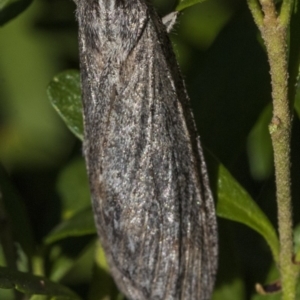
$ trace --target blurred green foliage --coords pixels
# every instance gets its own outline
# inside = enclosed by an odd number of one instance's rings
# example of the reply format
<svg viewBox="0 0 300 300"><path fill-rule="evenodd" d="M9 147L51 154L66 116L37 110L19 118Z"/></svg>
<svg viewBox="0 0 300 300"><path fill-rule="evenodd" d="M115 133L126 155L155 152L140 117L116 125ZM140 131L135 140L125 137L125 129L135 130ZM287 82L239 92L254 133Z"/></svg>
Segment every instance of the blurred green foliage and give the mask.
<svg viewBox="0 0 300 300"><path fill-rule="evenodd" d="M58 74L67 69L78 69L77 25L75 19L75 4L70 0L37 0L30 4L27 0L5 1L0 2L0 44L0 164L0 185L5 211L11 224L11 230L16 244L17 270L44 276L72 289L83 299L122 299L109 275L103 252L96 239L82 154L81 142L69 131L48 100L46 91L49 84L48 96L57 99L63 94L65 111L61 112L61 103L55 104L64 119L71 109L72 120L68 124L77 137L82 138L80 110L74 103L80 101L78 81L72 81L70 89L77 91L70 96L67 89L61 93ZM243 222L244 216L237 217L241 211L248 212L248 203L238 208L243 193L264 218L253 213L248 225L260 232L251 221L276 228L276 208L272 153L267 128L270 117L271 90L267 59L256 28L244 0L208 0L184 9L171 35L177 57L184 75L203 145L231 172L209 160L211 184L216 195L229 219ZM277 279L278 274L273 262L271 252L263 238L248 227L220 218L219 223L220 254L218 278L213 300L246 299L258 300L262 297L255 294L254 287L256 282L266 283ZM295 225L299 223L299 201L300 187L297 183L300 173L300 161L296 154L300 151L299 135L300 131L299 118L300 96L296 96L292 144L292 170ZM293 20L294 37L291 41L291 71L299 68L299 17L297 12ZM0 274L0 286L10 288L25 274L11 273L11 269ZM170 0L155 0L155 4L162 16L175 8L178 2ZM22 299L22 295L0 288L0 300ZM36 278L29 274L26 278L30 284L29 294L39 291L35 283ZM5 252L0 246L0 266L8 264ZM299 253L299 229L295 233L296 249ZM178 10L195 1L187 0L179 5ZM31 300L49 299L45 296L34 295ZM264 299L279 299L277 294ZM276 244L276 236L271 243Z"/></svg>

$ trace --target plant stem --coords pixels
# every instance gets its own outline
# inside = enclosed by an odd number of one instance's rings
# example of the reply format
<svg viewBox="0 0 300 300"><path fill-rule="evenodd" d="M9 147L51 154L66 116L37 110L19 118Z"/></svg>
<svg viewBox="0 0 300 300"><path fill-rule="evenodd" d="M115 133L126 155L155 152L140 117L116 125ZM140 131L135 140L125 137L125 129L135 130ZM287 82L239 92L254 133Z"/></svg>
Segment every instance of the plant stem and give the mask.
<svg viewBox="0 0 300 300"><path fill-rule="evenodd" d="M283 294L282 299L287 300L291 300L295 299L295 294L297 274L296 270L299 269L292 263L293 251L293 233L290 179L290 146L291 124L291 114L289 109L288 92L287 85L288 79L286 53L286 42L283 29L277 26L275 33L270 30L265 30L265 39L269 41L269 45L267 45L271 72L273 105L273 117L269 128L273 145L276 181L276 192L278 211L278 221L280 245L279 267L280 269L282 289Z"/></svg>
<svg viewBox="0 0 300 300"><path fill-rule="evenodd" d="M250 9L261 32L266 48L270 66L273 107L273 116L269 129L272 141L274 156L276 183L276 194L278 210L278 222L280 246L279 263L279 268L281 276L282 296L282 300L295 300L297 277L299 271L299 267L295 266L292 261L293 255L293 233L292 214L291 193L290 170L290 142L292 117L289 105L288 92L288 61L287 40L291 9L293 4L293 0L284 0L279 18L273 0L260 0L260 4L263 15L263 20L261 20L260 15L257 11L260 7L253 5L254 0L248 0Z"/></svg>
<svg viewBox="0 0 300 300"><path fill-rule="evenodd" d="M263 26L263 15L260 9L260 5L258 1L259 0L248 0L248 5L251 12L253 16L255 22L259 29L260 28Z"/></svg>

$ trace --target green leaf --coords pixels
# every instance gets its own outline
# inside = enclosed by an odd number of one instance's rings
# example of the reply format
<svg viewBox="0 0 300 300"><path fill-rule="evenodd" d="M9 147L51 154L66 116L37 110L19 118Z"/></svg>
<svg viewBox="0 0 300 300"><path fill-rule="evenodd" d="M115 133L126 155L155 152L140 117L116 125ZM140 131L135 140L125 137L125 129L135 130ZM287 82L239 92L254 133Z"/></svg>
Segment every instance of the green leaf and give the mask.
<svg viewBox="0 0 300 300"><path fill-rule="evenodd" d="M0 288L7 289L15 289L25 294L31 295L35 294L44 295L48 295L55 298L54 299L74 300L78 300L80 299L76 294L66 287L56 283L52 282L45 278L32 275L32 274L12 270L8 268L0 267Z"/></svg>
<svg viewBox="0 0 300 300"><path fill-rule="evenodd" d="M46 237L44 241L47 245L57 241L70 237L75 237L93 234L95 234L96 230L94 222L93 213L91 207L88 207L72 217L68 220L64 221L60 224Z"/></svg>
<svg viewBox="0 0 300 300"><path fill-rule="evenodd" d="M82 108L81 97L80 80L80 76L79 71L75 70L68 70L56 75L50 83L47 89L47 94L52 104L55 109L65 122L71 131L81 140L83 140L83 125Z"/></svg>
<svg viewBox="0 0 300 300"><path fill-rule="evenodd" d="M179 11L180 11L186 8L205 1L207 0L181 0L179 4L177 5L176 10Z"/></svg>
<svg viewBox="0 0 300 300"><path fill-rule="evenodd" d="M0 0L0 26L4 25L6 23L18 15L26 9L32 2L32 0Z"/></svg>
<svg viewBox="0 0 300 300"><path fill-rule="evenodd" d="M85 163L82 157L73 161L66 167L62 171L59 175L57 183L57 189L60 196L61 200L63 219L67 219L80 211L90 205L90 195L87 176Z"/></svg>
<svg viewBox="0 0 300 300"><path fill-rule="evenodd" d="M218 193L217 216L241 223L253 229L263 236L270 247L274 259L277 263L279 252L279 243L277 235L274 228L269 220L266 216L250 196L229 173L223 165L220 165L218 171Z"/></svg>

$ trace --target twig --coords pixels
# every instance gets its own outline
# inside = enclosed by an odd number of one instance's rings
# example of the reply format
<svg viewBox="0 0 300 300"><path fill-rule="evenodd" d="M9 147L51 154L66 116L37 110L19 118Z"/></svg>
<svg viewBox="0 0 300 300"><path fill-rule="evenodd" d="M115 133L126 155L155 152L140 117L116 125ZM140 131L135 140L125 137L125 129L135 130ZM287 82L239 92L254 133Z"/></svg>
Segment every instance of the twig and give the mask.
<svg viewBox="0 0 300 300"><path fill-rule="evenodd" d="M291 193L290 170L290 143L292 116L290 110L288 98L288 50L287 41L290 18L293 2L292 0L284 0L281 9L279 16L276 10L275 3L271 0L260 0L261 9L258 5L253 5L253 0L248 0L249 7L256 23L261 32L266 48L270 66L273 106L273 115L271 123L269 127L273 147L276 181L276 194L278 210L278 222L280 246L279 267L281 276L282 292L282 300L295 300L297 276L299 272L299 268L292 263L293 251L293 233L292 214ZM263 21L257 19L260 14L263 14Z"/></svg>

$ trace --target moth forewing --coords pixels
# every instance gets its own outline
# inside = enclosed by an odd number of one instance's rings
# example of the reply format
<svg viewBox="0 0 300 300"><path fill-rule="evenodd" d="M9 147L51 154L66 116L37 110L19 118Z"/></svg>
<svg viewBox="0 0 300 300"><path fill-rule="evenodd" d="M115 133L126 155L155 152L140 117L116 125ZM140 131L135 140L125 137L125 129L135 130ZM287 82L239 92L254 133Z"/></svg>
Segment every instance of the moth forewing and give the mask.
<svg viewBox="0 0 300 300"><path fill-rule="evenodd" d="M131 300L194 299L205 300L210 299L214 283L217 263L217 237L215 212L207 175L206 167L184 84L165 28L155 11L143 0L77 0L77 17L79 24L80 60L85 132L84 152L87 165L95 217L98 233L113 276L120 290Z"/></svg>

